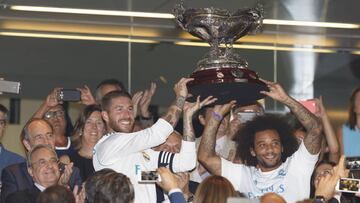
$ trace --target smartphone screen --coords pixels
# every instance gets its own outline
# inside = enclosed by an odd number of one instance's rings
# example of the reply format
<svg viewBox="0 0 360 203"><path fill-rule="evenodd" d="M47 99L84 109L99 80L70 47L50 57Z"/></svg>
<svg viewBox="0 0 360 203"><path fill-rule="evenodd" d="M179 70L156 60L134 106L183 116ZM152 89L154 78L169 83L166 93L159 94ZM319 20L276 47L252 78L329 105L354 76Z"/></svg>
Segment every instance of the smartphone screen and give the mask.
<svg viewBox="0 0 360 203"><path fill-rule="evenodd" d="M299 101L299 103L300 103L307 109L312 113L315 113L316 111L316 105L315 100L313 100L309 99L311 100Z"/></svg>
<svg viewBox="0 0 360 203"><path fill-rule="evenodd" d="M343 192L351 193L355 193L359 192L359 185L360 181L359 179L341 178L338 183L337 188L338 191Z"/></svg>
<svg viewBox="0 0 360 203"><path fill-rule="evenodd" d="M141 171L141 173L140 177L139 182L146 183L154 183L158 181L160 181L160 177L157 171Z"/></svg>
<svg viewBox="0 0 360 203"><path fill-rule="evenodd" d="M251 120L259 114L255 112L238 112L237 115L241 123L246 123L246 122Z"/></svg>
<svg viewBox="0 0 360 203"><path fill-rule="evenodd" d="M65 164L61 162L59 162L58 165L60 173L60 174L64 174L63 173L65 170Z"/></svg>
<svg viewBox="0 0 360 203"><path fill-rule="evenodd" d="M58 99L61 101L80 101L81 99L81 92L76 89L63 89L59 91Z"/></svg>
<svg viewBox="0 0 360 203"><path fill-rule="evenodd" d="M345 162L346 168L352 170L360 170L360 157L346 157Z"/></svg>

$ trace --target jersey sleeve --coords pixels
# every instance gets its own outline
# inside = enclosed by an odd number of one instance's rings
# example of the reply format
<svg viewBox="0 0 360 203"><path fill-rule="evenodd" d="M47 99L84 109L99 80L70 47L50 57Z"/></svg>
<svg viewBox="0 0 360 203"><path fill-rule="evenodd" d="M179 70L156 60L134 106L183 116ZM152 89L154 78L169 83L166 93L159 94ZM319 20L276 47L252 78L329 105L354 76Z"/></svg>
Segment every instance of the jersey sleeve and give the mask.
<svg viewBox="0 0 360 203"><path fill-rule="evenodd" d="M242 191L240 187L241 187L241 183L243 178L244 168L245 167L241 164L236 164L229 161L223 158L221 158L221 175L229 180L237 191Z"/></svg>
<svg viewBox="0 0 360 203"><path fill-rule="evenodd" d="M110 137L95 146L94 151L95 155L99 161L102 165L108 165L113 163L117 161L121 157L130 154L138 152L143 151L152 147L162 144L173 131L173 127L166 121L160 118L152 127L137 132L131 133L116 133L109 135Z"/></svg>
<svg viewBox="0 0 360 203"><path fill-rule="evenodd" d="M312 155L314 154L309 153L305 146L303 142L302 141L297 151L290 157L291 159L291 161L289 167L290 167L289 171L294 172L295 174L310 175L310 177L314 169L315 165L318 160L319 154Z"/></svg>
<svg viewBox="0 0 360 203"><path fill-rule="evenodd" d="M195 142L182 141L182 144L181 149L179 153L173 153L164 151L156 152L157 154L157 167L166 167L170 169L173 173L188 171L193 169L196 165L196 155Z"/></svg>

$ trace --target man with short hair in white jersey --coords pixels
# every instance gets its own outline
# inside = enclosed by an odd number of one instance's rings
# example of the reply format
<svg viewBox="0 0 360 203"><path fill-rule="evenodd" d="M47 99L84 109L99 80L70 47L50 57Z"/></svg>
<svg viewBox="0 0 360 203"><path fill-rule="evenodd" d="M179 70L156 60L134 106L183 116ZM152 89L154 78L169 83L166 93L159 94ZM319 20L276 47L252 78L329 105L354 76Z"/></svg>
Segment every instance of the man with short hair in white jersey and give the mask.
<svg viewBox="0 0 360 203"><path fill-rule="evenodd" d="M153 171L157 169L159 165L169 167L171 171L176 172L188 171L194 168L196 163L195 136L189 137L185 135L183 138L181 149L179 154L174 154L166 152L156 152L150 148L162 144L173 131L183 110L184 105L188 92L186 84L193 79L186 78L182 78L174 87L176 98L175 102L170 106L166 114L159 119L154 125L146 129L134 133L134 121L133 106L130 95L127 92L115 91L106 94L102 100L102 115L107 125L108 134L104 135L99 141L94 148L93 162L95 170L100 170L104 168L109 168L127 175L130 179L134 186L135 192L135 202L147 202L156 202L157 198L155 188L155 184L144 184L138 183L137 174L141 171Z"/></svg>

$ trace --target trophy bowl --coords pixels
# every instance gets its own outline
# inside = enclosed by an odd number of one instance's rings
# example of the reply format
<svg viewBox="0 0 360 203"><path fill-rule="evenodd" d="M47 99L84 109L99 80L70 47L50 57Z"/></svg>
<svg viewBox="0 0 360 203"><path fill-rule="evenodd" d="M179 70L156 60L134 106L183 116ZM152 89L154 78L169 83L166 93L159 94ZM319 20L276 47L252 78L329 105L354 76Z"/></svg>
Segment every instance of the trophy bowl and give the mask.
<svg viewBox="0 0 360 203"><path fill-rule="evenodd" d="M196 70L189 76L195 79L188 83L188 90L194 96L188 99L190 101L195 101L198 95L203 99L209 96L213 96L218 99L216 104L223 104L235 99L239 105L248 104L266 96L259 91L268 91L267 86L260 80L257 73L248 69L248 63L233 51L232 46L235 41L250 32L256 32L261 28L263 16L261 8L244 9L240 9L233 13L223 9L209 8L185 9L182 4L175 6L174 13L176 22L182 29L199 38L209 43L211 46L210 52L202 59L198 62ZM218 48L225 43L225 49Z"/></svg>
<svg viewBox="0 0 360 203"><path fill-rule="evenodd" d="M261 27L262 21L262 15L260 10L256 8L239 10L231 14L229 11L223 9L211 8L184 9L183 7L178 7L175 11L175 18L179 26L191 34L211 44L218 42L225 43L227 44L232 43L241 37L251 32L256 31Z"/></svg>

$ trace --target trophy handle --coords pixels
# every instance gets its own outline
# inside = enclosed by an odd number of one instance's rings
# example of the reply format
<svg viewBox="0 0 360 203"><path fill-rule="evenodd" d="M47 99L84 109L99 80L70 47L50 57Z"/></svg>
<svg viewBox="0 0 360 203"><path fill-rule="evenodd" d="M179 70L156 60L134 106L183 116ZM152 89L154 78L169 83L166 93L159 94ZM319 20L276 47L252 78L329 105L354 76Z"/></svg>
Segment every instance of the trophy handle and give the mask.
<svg viewBox="0 0 360 203"><path fill-rule="evenodd" d="M185 9L183 4L183 0L181 0L181 3L180 4L176 4L173 10L173 15L174 13L176 23L184 30L187 30L185 26L186 24L185 20L184 15L186 9Z"/></svg>

